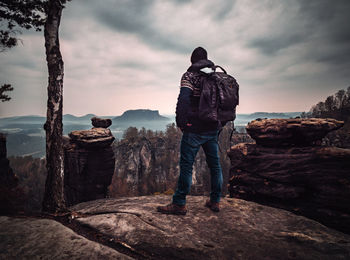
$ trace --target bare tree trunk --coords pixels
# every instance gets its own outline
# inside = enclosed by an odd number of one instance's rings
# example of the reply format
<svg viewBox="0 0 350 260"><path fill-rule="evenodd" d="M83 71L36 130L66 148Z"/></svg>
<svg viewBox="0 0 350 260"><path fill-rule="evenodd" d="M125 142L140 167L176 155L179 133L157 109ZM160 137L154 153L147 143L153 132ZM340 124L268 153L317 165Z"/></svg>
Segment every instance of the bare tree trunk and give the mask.
<svg viewBox="0 0 350 260"><path fill-rule="evenodd" d="M66 210L64 196L64 158L62 138L63 127L62 120L63 94L63 74L64 76L63 62L59 45L59 27L63 6L61 0L50 0L48 8L47 19L44 30L46 54L49 75L48 84L47 120L43 128L46 130L46 159L47 175L44 198L42 206L42 210L46 212L55 213Z"/></svg>

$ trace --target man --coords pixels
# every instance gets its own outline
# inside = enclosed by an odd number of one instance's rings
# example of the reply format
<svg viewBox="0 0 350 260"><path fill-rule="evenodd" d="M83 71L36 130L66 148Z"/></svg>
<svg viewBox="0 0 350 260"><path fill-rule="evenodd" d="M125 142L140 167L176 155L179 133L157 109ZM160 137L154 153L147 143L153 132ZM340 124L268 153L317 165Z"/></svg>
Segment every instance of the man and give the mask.
<svg viewBox="0 0 350 260"><path fill-rule="evenodd" d="M173 196L172 203L165 206L160 206L156 209L162 213L169 214L184 215L187 213L186 204L186 195L190 192L190 188L192 183L192 170L194 161L197 153L201 146L205 152L207 164L210 169L211 179L211 188L210 199L206 202L205 206L216 212L220 210L219 205L223 180L218 151L218 133L222 126L220 122L216 122L210 123L200 120L198 116L198 111L200 96L201 79L205 77L205 73L209 73L213 72L214 63L208 59L206 50L202 47L198 47L192 52L191 59L191 65L181 78L180 90L176 110L176 121L177 125L183 132L180 150L180 175L178 181L176 192Z"/></svg>

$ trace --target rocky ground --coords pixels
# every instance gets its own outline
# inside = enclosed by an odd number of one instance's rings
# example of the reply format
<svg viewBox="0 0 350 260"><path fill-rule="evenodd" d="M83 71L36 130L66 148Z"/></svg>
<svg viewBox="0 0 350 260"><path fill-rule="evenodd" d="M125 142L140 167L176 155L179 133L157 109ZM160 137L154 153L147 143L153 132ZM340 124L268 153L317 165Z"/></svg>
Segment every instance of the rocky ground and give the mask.
<svg viewBox="0 0 350 260"><path fill-rule="evenodd" d="M70 208L70 214L56 218L61 224L53 219L0 217L0 259L125 259L129 257L139 259L350 259L350 236L324 226L315 221L294 214L284 210L264 206L251 202L233 198L225 198L222 203L222 210L218 213L214 213L203 206L206 198L200 196L188 197L188 207L189 211L186 216L162 215L155 210L157 205L169 203L171 196L146 196L115 199L104 199L81 203Z"/></svg>

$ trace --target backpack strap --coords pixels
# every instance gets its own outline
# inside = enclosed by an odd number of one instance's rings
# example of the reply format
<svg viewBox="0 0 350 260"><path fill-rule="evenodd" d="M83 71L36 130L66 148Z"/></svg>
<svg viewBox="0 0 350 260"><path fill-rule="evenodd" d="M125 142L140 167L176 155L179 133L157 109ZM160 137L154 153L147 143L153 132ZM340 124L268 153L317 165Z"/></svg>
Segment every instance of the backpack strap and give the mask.
<svg viewBox="0 0 350 260"><path fill-rule="evenodd" d="M226 70L221 67L222 66L217 65L216 64L213 68L215 72L217 68L219 68L226 74L227 74Z"/></svg>

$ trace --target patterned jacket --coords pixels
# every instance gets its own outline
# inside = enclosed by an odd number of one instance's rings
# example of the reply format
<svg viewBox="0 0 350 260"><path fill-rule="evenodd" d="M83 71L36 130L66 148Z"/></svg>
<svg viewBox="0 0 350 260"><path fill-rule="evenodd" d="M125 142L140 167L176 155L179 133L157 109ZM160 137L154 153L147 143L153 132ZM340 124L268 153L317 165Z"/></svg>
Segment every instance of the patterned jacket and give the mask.
<svg viewBox="0 0 350 260"><path fill-rule="evenodd" d="M197 133L203 133L215 131L220 129L221 127L220 123L208 123L203 121L198 118L198 111L200 94L201 82L204 73L208 73L213 72L211 68L215 64L209 60L201 60L188 68L188 69L182 76L180 84L180 95L179 93L176 109L176 122L178 127L185 131Z"/></svg>

